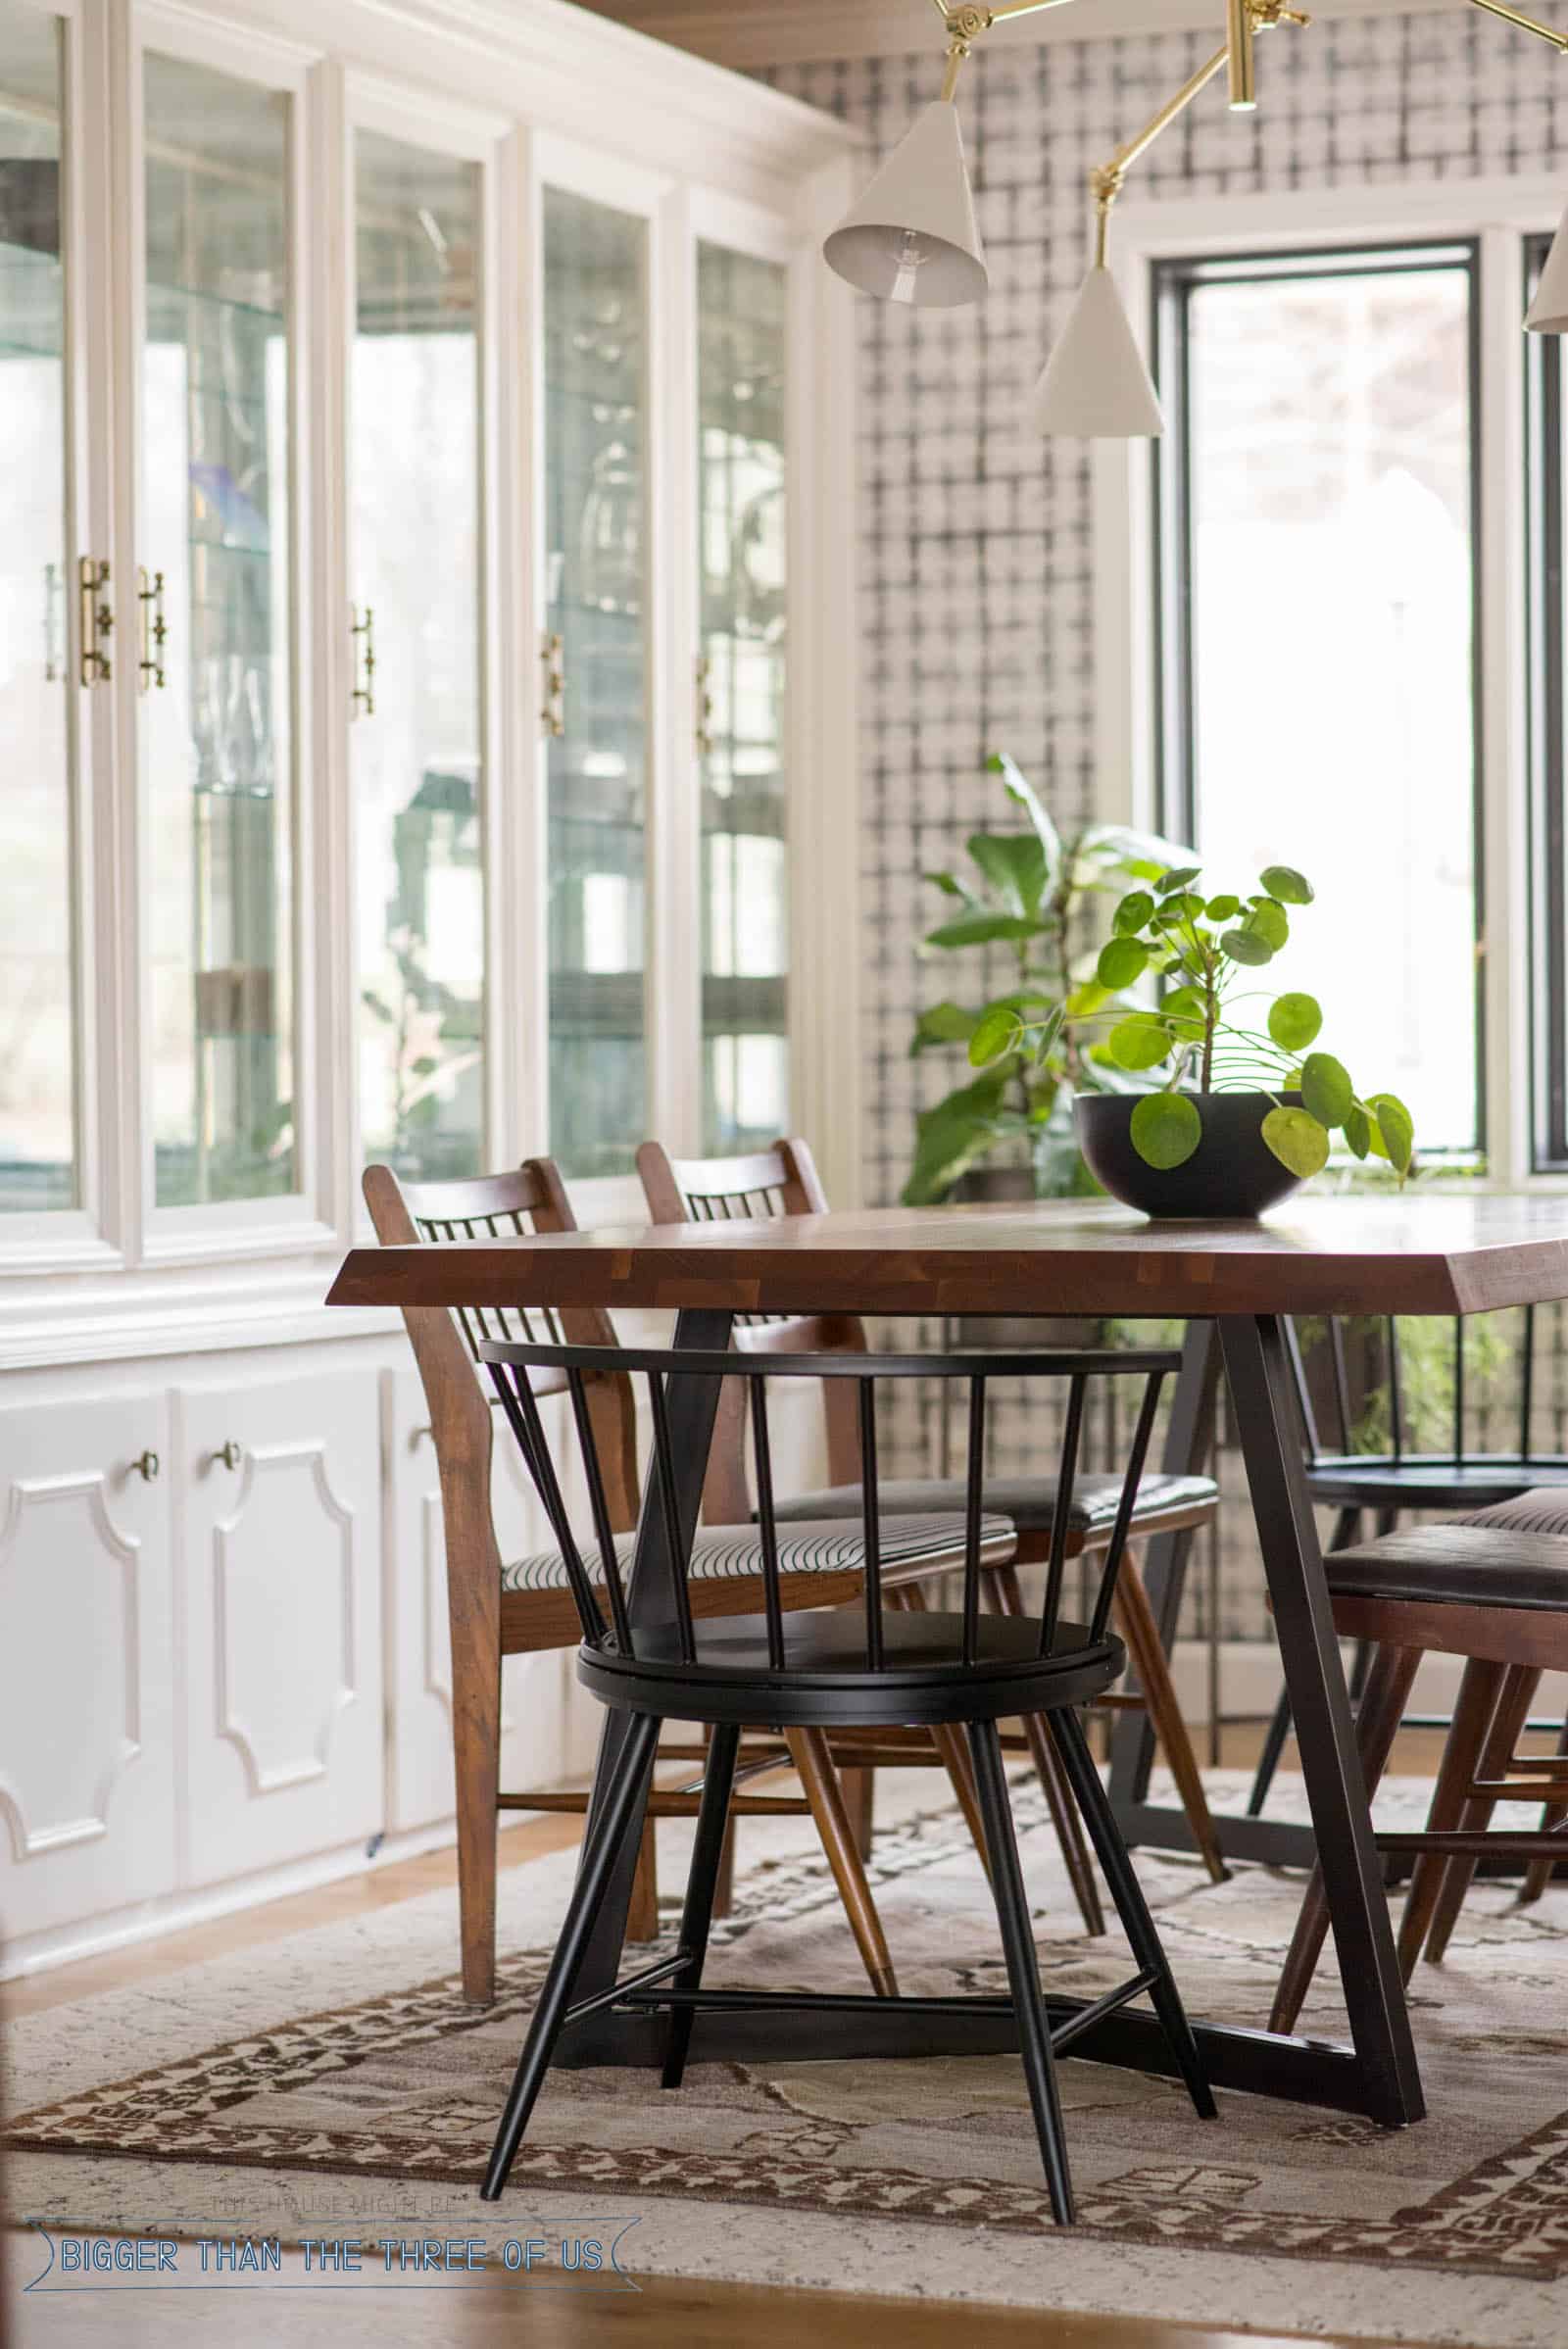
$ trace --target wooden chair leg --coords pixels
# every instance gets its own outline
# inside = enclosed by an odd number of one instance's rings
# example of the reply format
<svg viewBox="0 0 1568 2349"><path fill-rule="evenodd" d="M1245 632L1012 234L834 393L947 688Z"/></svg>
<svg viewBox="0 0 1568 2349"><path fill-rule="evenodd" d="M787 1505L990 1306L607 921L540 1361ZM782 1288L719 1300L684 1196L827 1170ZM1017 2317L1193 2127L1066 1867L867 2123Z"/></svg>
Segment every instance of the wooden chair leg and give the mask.
<svg viewBox="0 0 1568 2349"><path fill-rule="evenodd" d="M1181 1713L1164 1649L1147 1593L1137 1553L1130 1548L1118 1573L1115 1600L1117 1617L1155 1737L1170 1769L1194 1838L1212 1882L1221 1884L1229 1878L1184 1718Z"/></svg>
<svg viewBox="0 0 1568 2349"><path fill-rule="evenodd" d="M1356 1723L1358 1748L1369 1797L1376 1790L1394 1744L1421 1658L1421 1650L1384 1645L1377 1647L1371 1661ZM1278 1984L1268 2026L1270 2031L1292 2032L1312 1981L1330 1924L1321 1869L1313 1870Z"/></svg>
<svg viewBox="0 0 1568 2349"><path fill-rule="evenodd" d="M1482 1749L1508 1668L1495 1662L1472 1658L1467 1662L1439 1770L1426 1824L1430 1833L1456 1830L1463 1810L1466 1789L1477 1773ZM1423 1853L1416 1855L1398 1936L1397 1953L1402 1978L1407 1982L1425 1939L1444 1881L1445 1861L1440 1853Z"/></svg>
<svg viewBox="0 0 1568 2349"><path fill-rule="evenodd" d="M712 1917L719 1919L727 1918L732 1911L735 1859L735 1823L732 1817L726 1828L715 1878L712 1902ZM705 1740L710 1753L713 1734L710 1727L705 1734Z"/></svg>
<svg viewBox="0 0 1568 2349"><path fill-rule="evenodd" d="M627 1916L626 1938L642 1944L656 1940L660 1932L658 1901L657 1853L654 1823L645 1823L639 1843L637 1860Z"/></svg>
<svg viewBox="0 0 1568 2349"><path fill-rule="evenodd" d="M1479 1777L1488 1781L1501 1777L1517 1745L1543 1674L1539 1667L1509 1667L1481 1754ZM1425 1955L1428 1963L1441 1963L1476 1869L1475 1857L1454 1854L1446 1860L1426 1941ZM1459 1825L1467 1832L1485 1831L1500 1797L1489 1795L1468 1797Z"/></svg>
<svg viewBox="0 0 1568 2349"><path fill-rule="evenodd" d="M1020 1722L1050 1813L1087 1935L1100 1938L1106 1933L1106 1922L1078 1809L1067 1786L1057 1751L1042 1717L1025 1715ZM981 1584L989 1604L1000 1614L1019 1616L1027 1612L1015 1568L1009 1565L989 1571Z"/></svg>
<svg viewBox="0 0 1568 2349"><path fill-rule="evenodd" d="M501 1730L501 1663L498 1620L460 1611L457 1592L452 1596L452 1727L457 1815L457 1840L463 1996L467 2003L485 2007L494 2002L496 1986L496 1913L499 1761Z"/></svg>
<svg viewBox="0 0 1568 2349"><path fill-rule="evenodd" d="M1519 1897L1519 1905L1529 1905L1539 1901L1549 1885L1555 1868L1560 1864L1557 1858L1549 1856L1531 1861L1525 1875ZM1543 1808L1542 1833L1550 1833L1560 1829L1568 1818L1568 1805L1548 1804ZM1556 1738L1555 1751L1559 1759L1568 1755L1568 1720ZM1568 1857L1568 1845L1564 1845L1564 1857Z"/></svg>
<svg viewBox="0 0 1568 2349"><path fill-rule="evenodd" d="M862 1860L870 1858L872 1844L875 1780L875 1768L844 1768L838 1774L857 1847Z"/></svg>
<svg viewBox="0 0 1568 2349"><path fill-rule="evenodd" d="M802 1782L852 1930L874 1991L882 1997L896 1997L899 1991L887 1942L856 1841L825 1734L819 1730L790 1729L786 1734L792 1761Z"/></svg>

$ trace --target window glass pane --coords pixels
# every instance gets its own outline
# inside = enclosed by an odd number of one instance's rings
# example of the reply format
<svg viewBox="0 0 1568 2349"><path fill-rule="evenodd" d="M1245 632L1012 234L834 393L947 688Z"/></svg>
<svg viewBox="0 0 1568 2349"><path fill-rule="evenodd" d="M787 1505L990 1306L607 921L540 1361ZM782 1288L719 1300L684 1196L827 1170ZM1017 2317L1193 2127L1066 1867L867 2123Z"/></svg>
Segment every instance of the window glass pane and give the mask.
<svg viewBox="0 0 1568 2349"><path fill-rule="evenodd" d="M1526 702L1532 788L1531 862L1533 1125L1533 1165L1540 1171L1568 1168L1568 601L1564 595L1565 487L1562 337L1548 332L1526 336L1527 431L1527 582L1530 636ZM1550 240L1544 237L1526 240L1525 301L1532 302Z"/></svg>
<svg viewBox="0 0 1568 2349"><path fill-rule="evenodd" d="M646 1126L644 921L647 763L647 230L642 220L553 188L546 192L544 217L546 412L546 627L561 640L564 728L549 744L550 1148L568 1175L626 1172Z"/></svg>
<svg viewBox="0 0 1568 2349"><path fill-rule="evenodd" d="M6 420L0 442L0 732L7 746L5 856L0 865L0 1211L70 1208L76 1200L73 975L73 758L70 717L66 443L65 291L63 269L59 27L51 16L0 0L0 415Z"/></svg>
<svg viewBox="0 0 1568 2349"><path fill-rule="evenodd" d="M140 556L162 581L167 626L164 678L139 704L147 866L146 950L151 963L153 1110L157 1203L171 1205L285 1194L298 1187L293 1108L293 750L290 726L290 453L287 228L288 98L180 60L145 57L147 336L142 380L143 484Z"/></svg>
<svg viewBox="0 0 1568 2349"><path fill-rule="evenodd" d="M479 169L364 131L356 135L357 321L352 383L353 576L358 627L353 766L357 816L361 1114L363 1150L415 1179L442 1179L478 1172L484 1151L484 954L480 576Z"/></svg>
<svg viewBox="0 0 1568 2349"><path fill-rule="evenodd" d="M1464 1151L1478 1146L1471 405L1471 274L1461 252L1449 267L1353 269L1346 263L1237 281L1192 273L1185 292L1192 623L1192 767L1198 840L1213 886L1246 892L1266 860L1295 863L1314 881L1320 901L1266 977L1270 988L1307 987L1325 1006L1324 1047L1347 1059L1360 1087L1394 1092L1409 1104L1423 1150Z"/></svg>
<svg viewBox="0 0 1568 2349"><path fill-rule="evenodd" d="M783 267L704 243L698 255L701 568L704 717L702 762L704 1116L706 1149L728 1151L772 1142L789 1123L786 978L788 963L785 737L786 594L785 374L787 276Z"/></svg>

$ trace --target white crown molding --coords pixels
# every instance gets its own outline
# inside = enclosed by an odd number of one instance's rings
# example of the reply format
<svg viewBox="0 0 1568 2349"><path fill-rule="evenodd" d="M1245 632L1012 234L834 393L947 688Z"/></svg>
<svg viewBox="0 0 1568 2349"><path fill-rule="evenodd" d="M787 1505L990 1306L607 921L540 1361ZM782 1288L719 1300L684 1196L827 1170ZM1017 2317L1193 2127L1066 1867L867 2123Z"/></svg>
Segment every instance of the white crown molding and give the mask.
<svg viewBox="0 0 1568 2349"><path fill-rule="evenodd" d="M708 183L750 198L781 177L802 178L857 146L859 135L821 112L755 81L738 90L734 75L707 58L671 54L671 44L617 19L618 10L594 11L558 0L202 0L203 21L233 24L318 56L330 48L349 73L418 81L435 99L471 100L477 68L493 108L562 137L602 145L611 127L617 152L652 169L685 173L698 151Z"/></svg>
<svg viewBox="0 0 1568 2349"><path fill-rule="evenodd" d="M778 65L908 54L927 48L938 58L943 34L927 0L587 0L590 7L641 31L735 70L752 71ZM1216 44L1222 33L1223 10L1215 0L1081 0L1079 5L1052 7L1033 17L995 26L975 53L1046 42L1214 27ZM1446 12L1468 5L1470 0L1312 0L1316 19Z"/></svg>

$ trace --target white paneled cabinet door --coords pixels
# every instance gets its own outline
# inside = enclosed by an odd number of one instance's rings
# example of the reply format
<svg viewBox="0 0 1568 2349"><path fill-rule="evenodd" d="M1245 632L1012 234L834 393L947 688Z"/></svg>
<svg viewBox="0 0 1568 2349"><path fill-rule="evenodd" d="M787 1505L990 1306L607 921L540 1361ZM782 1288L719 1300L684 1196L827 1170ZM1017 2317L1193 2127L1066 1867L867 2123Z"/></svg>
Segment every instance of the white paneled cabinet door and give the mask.
<svg viewBox="0 0 1568 2349"><path fill-rule="evenodd" d="M10 1943L91 1913L108 1913L171 1889L175 1874L172 1592L164 1397L150 1393L24 1406L0 1412L0 1930Z"/></svg>
<svg viewBox="0 0 1568 2349"><path fill-rule="evenodd" d="M377 1831L382 1823L382 1686L379 1589L379 1451L375 1381L352 1369L177 1392L173 1435L180 1485L188 1790L187 1870L192 1883L209 1883L331 1849Z"/></svg>

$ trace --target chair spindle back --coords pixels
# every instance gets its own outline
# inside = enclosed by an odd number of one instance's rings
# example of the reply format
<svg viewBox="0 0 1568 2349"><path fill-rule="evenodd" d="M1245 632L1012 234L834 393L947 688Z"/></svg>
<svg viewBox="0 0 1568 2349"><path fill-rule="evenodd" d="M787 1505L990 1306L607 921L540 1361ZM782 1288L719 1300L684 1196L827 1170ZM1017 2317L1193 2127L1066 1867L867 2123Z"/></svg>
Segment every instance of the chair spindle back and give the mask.
<svg viewBox="0 0 1568 2349"><path fill-rule="evenodd" d="M731 1378L744 1389L756 1489L764 1621L770 1669L785 1670L786 1647L780 1554L766 1408L769 1385L781 1379L824 1379L844 1394L856 1420L863 1542L863 1655L867 1672L886 1669L888 1650L877 1437L877 1392L883 1381L935 1378L965 1382L968 1397L961 1605L956 1665L976 1670L982 1656L980 1580L989 1539L983 1510L988 1382L1000 1376L1068 1381L1054 1526L1040 1619L1039 1653L1050 1655L1062 1629L1068 1523L1088 1391L1096 1377L1141 1376L1143 1394L1110 1541L1103 1554L1089 1625L1073 1627L1073 1639L1103 1640L1165 1378L1181 1366L1178 1352L1152 1349L1018 1355L792 1353L754 1357L737 1372L734 1354L669 1348L590 1346L484 1340L479 1348L561 1550L587 1644L638 1658L642 1639L607 1509L593 1416L581 1404L584 1379L596 1372L647 1381L655 1459L644 1507L660 1510L669 1557L674 1561L672 1628L685 1665L698 1660L689 1586L690 1546L681 1540L677 1459L671 1433L670 1389L678 1380ZM602 1583L590 1575L563 1498L564 1482L552 1455L536 1395L543 1386L564 1382L573 1395L572 1426L590 1496Z"/></svg>

